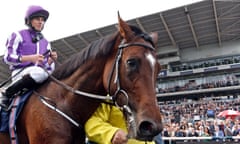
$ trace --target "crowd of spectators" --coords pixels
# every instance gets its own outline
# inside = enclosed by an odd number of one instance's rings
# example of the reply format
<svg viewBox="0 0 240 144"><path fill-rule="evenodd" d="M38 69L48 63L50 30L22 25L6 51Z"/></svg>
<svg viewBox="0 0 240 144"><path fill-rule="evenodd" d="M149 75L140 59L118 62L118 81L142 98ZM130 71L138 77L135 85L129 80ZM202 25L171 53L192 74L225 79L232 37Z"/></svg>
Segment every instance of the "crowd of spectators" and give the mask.
<svg viewBox="0 0 240 144"><path fill-rule="evenodd" d="M236 63L240 63L240 57L238 56L232 56L228 57L216 59L215 58L211 60L196 62L190 63L186 63L179 65L171 66L171 70L172 72L179 71L189 70L201 68L212 67L212 66L227 65Z"/></svg>
<svg viewBox="0 0 240 144"><path fill-rule="evenodd" d="M164 129L162 133L162 137L194 137L192 136L201 137L212 137L216 140L228 140L239 141L231 139L232 136L240 136L240 118L238 117L221 118L216 115L224 110L229 110L229 109L233 110L240 111L240 97L235 98L223 97L218 100L214 100L211 98L203 98L197 101L189 100L180 100L176 101L166 102L160 105L160 110L163 116L164 124ZM165 144L169 143L165 139ZM228 137L230 139L224 139Z"/></svg>
<svg viewBox="0 0 240 144"><path fill-rule="evenodd" d="M160 105L160 110L163 116L164 124L164 128L162 134L163 137L209 137L209 139L203 139L199 140L186 138L188 139L179 140L185 142L193 141L191 142L200 141L235 141L240 142L240 116L236 117L221 118L217 116L221 111L228 110L235 110L240 112L240 95L236 94L230 96L209 97L199 98L197 101L193 100L186 99L162 102ZM165 80L160 81L157 87L157 94L168 93L184 91L188 91L206 89L227 87L236 86L240 86L240 81L238 72L230 74L212 75L180 80L178 79L169 81ZM165 140L163 144L168 144L169 140ZM238 139L233 139L233 135L239 137ZM171 140L171 144L177 141Z"/></svg>
<svg viewBox="0 0 240 144"><path fill-rule="evenodd" d="M233 74L229 75L225 75L211 76L193 79L187 80L180 80L168 82L163 82L158 84L157 91L157 93L167 93L183 91L197 90L202 89L217 88L222 87L235 86L239 85L239 79Z"/></svg>

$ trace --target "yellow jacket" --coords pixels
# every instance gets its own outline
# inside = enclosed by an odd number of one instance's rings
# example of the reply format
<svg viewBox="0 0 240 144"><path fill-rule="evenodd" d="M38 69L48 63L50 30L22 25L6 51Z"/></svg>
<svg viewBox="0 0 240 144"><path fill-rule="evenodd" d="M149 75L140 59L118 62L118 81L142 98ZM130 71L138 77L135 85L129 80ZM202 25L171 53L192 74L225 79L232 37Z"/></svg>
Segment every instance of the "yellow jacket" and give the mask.
<svg viewBox="0 0 240 144"><path fill-rule="evenodd" d="M127 128L123 114L117 107L102 103L90 118L86 123L85 126L86 135L90 141L95 142L99 144L111 144L111 140L115 132L119 129L121 129L127 132ZM138 141L134 139L130 139L128 142L128 144L145 144L145 141ZM147 142L147 144L156 144L153 142Z"/></svg>

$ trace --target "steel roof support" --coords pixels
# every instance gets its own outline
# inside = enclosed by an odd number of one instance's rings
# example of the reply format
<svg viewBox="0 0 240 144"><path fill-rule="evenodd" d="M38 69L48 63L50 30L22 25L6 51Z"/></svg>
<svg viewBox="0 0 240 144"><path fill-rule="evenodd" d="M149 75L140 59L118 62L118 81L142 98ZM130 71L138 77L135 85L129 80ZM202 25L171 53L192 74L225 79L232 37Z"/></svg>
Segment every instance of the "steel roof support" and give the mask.
<svg viewBox="0 0 240 144"><path fill-rule="evenodd" d="M234 26L240 23L240 19L236 21L230 25L229 25L223 30L221 31L224 32L225 32L230 29Z"/></svg>
<svg viewBox="0 0 240 144"><path fill-rule="evenodd" d="M221 42L222 44L221 40L221 37L220 32L218 20L216 7L215 0L212 0L214 13L215 20L217 32L218 40L219 47L221 47Z"/></svg>
<svg viewBox="0 0 240 144"><path fill-rule="evenodd" d="M234 9L238 8L240 4L237 4L235 5L231 8L221 14L219 17L224 17L226 15L232 15L228 13L231 13L233 10ZM212 0L215 1L217 0ZM232 0L231 2L233 2Z"/></svg>
<svg viewBox="0 0 240 144"><path fill-rule="evenodd" d="M142 31L146 33L146 31L142 24L141 23L138 17L136 20L136 21Z"/></svg>
<svg viewBox="0 0 240 144"><path fill-rule="evenodd" d="M90 43L80 34L76 35L86 44L84 45L89 45Z"/></svg>
<svg viewBox="0 0 240 144"><path fill-rule="evenodd" d="M77 50L72 46L64 39L61 39L62 42L66 45L68 45L66 46L72 50L72 51L77 52Z"/></svg>
<svg viewBox="0 0 240 144"><path fill-rule="evenodd" d="M176 43L175 39L174 39L172 34L168 26L168 25L165 20L162 14L163 13L160 13L160 17L167 32L170 39L172 43L175 48L177 47L176 44Z"/></svg>
<svg viewBox="0 0 240 144"><path fill-rule="evenodd" d="M104 37L100 31L98 30L95 31L101 38Z"/></svg>
<svg viewBox="0 0 240 144"><path fill-rule="evenodd" d="M199 45L198 41L194 28L190 15L188 10L186 6L184 9L185 9L185 13L187 16L188 22L191 29L195 44L198 49L199 47Z"/></svg>

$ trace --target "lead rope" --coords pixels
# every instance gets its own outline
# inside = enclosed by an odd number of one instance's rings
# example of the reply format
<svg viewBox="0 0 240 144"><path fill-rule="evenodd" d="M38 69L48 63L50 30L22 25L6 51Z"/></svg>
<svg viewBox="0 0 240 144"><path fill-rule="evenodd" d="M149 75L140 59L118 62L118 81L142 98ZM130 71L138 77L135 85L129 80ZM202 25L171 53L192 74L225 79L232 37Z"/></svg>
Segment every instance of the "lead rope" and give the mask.
<svg viewBox="0 0 240 144"><path fill-rule="evenodd" d="M130 109L127 105L125 105L122 107L122 111L127 115L126 120L129 133L128 132L127 138L129 139L133 137L135 134L136 136L136 123L131 110ZM132 129L133 131L131 134L129 130Z"/></svg>

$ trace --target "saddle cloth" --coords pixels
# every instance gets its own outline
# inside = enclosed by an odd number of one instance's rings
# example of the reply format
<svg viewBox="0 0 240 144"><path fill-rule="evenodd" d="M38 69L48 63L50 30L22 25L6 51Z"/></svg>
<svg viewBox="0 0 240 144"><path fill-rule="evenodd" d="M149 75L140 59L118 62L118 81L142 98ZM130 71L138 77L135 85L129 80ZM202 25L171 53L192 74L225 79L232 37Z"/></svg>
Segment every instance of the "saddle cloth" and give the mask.
<svg viewBox="0 0 240 144"><path fill-rule="evenodd" d="M7 133L9 132L11 139L11 144L18 144L16 132L17 128L16 127L16 122L19 116L26 101L32 93L32 91L30 91L20 96L15 97L12 101L12 107L10 111L5 111L1 109L0 110L0 132Z"/></svg>

